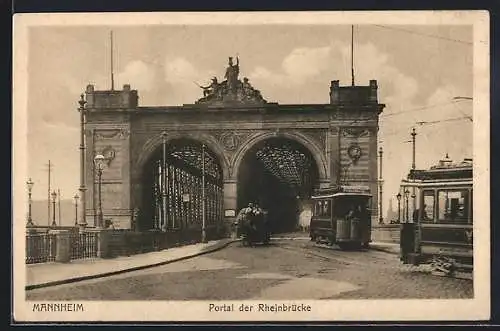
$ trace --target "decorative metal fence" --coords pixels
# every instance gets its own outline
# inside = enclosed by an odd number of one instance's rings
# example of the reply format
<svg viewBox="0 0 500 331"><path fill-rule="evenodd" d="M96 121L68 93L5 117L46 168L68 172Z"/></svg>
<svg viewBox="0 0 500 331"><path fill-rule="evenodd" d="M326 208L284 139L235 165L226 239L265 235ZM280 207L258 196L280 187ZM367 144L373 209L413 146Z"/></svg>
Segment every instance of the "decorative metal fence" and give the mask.
<svg viewBox="0 0 500 331"><path fill-rule="evenodd" d="M193 228L191 229L180 229L176 231L172 230L165 232L157 231L137 232L129 230L112 230L106 233L107 240L107 257L127 256L161 250L183 245L197 243L201 241L201 228ZM49 231L50 229L33 228L26 235L26 264L42 263L55 261L57 249L57 235ZM99 232L95 231L89 231L79 232L79 228L68 228L70 239L70 260L99 258L98 253ZM207 226L207 239L212 240L224 237L224 235L217 226Z"/></svg>
<svg viewBox="0 0 500 331"><path fill-rule="evenodd" d="M98 233L94 232L84 232L80 233L76 231L73 231L70 236L71 248L71 260L79 259L83 259L96 258L98 249Z"/></svg>
<svg viewBox="0 0 500 331"><path fill-rule="evenodd" d="M34 232L26 235L26 263L29 264L36 263L51 262L55 260L57 246L56 235L46 232Z"/></svg>

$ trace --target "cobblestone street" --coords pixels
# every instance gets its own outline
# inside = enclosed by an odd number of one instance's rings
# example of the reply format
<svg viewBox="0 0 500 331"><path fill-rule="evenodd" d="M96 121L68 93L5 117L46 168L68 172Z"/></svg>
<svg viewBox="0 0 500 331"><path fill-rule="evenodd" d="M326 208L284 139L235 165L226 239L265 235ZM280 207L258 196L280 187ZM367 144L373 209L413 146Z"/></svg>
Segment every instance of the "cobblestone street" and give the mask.
<svg viewBox="0 0 500 331"><path fill-rule="evenodd" d="M227 300L250 299L324 299L441 298L473 298L473 282L468 280L440 277L424 273L416 269L401 265L397 255L379 251L349 252L315 246L312 242L301 240L274 241L271 246L243 247L239 243L235 243L224 249L210 254L166 265L104 278L28 291L27 300Z"/></svg>

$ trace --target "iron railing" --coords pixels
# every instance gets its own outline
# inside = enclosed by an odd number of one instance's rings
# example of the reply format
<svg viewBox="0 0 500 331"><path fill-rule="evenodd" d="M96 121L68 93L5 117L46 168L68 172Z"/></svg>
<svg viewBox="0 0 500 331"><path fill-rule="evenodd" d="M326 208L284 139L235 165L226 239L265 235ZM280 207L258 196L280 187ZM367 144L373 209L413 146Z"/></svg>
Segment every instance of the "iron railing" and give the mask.
<svg viewBox="0 0 500 331"><path fill-rule="evenodd" d="M145 232L138 232L130 230L122 230L116 229L108 231L108 257L127 256L161 250L184 245L198 243L201 241L201 228L184 228L186 229L172 230L164 232L157 230L153 230ZM57 239L56 234L48 232L49 229L34 228L26 234L26 264L50 262L55 261L57 248ZM98 251L99 233L94 231L89 231L79 232L79 228L67 228L70 233L70 260L99 258ZM212 240L219 239L225 236L219 227L211 225L207 226L207 239Z"/></svg>
<svg viewBox="0 0 500 331"><path fill-rule="evenodd" d="M51 262L55 260L57 245L56 235L46 232L34 232L26 235L26 263L29 264L36 263Z"/></svg>
<svg viewBox="0 0 500 331"><path fill-rule="evenodd" d="M73 231L70 236L71 248L71 260L79 259L83 259L96 258L98 249L98 232L81 232Z"/></svg>

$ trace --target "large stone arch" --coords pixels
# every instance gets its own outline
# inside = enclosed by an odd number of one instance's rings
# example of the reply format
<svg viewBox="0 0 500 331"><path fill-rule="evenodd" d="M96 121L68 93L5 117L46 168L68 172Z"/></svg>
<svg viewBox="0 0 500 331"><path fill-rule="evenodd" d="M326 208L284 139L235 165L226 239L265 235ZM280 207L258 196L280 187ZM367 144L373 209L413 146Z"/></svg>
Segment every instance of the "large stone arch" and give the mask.
<svg viewBox="0 0 500 331"><path fill-rule="evenodd" d="M240 166L245 156L250 149L258 143L270 138L287 138L297 142L304 146L311 154L315 161L317 168L320 182L326 181L328 178L327 161L325 153L323 153L320 147L309 137L297 131L280 132L278 133L269 131L271 132L258 133L252 136L240 145L240 147L236 152L230 162L231 176L232 180L237 180Z"/></svg>
<svg viewBox="0 0 500 331"><path fill-rule="evenodd" d="M142 145L137 147L140 151L137 157L131 166L131 201L130 201L132 208L143 208L142 203L142 182L144 167L149 160L152 154L162 145L163 141L162 133L158 132L152 136ZM224 179L229 173L229 162L217 140L212 135L201 132L167 132L166 142L168 143L174 140L183 138L187 139L191 139L198 142L203 143L215 154L221 166Z"/></svg>
<svg viewBox="0 0 500 331"><path fill-rule="evenodd" d="M225 155L222 147L216 139L212 135L201 132L167 132L166 140L167 144L173 140L182 139L190 139L206 145L208 149L212 151L216 156L219 162L223 172L223 178L229 175L229 161ZM133 165L134 172L136 178L141 178L144 166L154 152L162 145L163 141L162 133L160 132L148 139L144 145L140 147L141 151Z"/></svg>

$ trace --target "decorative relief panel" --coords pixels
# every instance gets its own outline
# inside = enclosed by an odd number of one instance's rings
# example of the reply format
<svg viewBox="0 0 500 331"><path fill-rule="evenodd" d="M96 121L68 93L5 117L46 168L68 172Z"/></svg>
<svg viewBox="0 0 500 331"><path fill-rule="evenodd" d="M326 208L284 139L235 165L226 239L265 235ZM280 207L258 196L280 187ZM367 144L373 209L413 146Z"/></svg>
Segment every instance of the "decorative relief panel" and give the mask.
<svg viewBox="0 0 500 331"><path fill-rule="evenodd" d="M341 127L340 144L340 155L341 177L344 182L364 180L369 180L370 174L370 158L372 157L369 152L370 146L370 141L375 138L370 134L370 130L365 127Z"/></svg>
<svg viewBox="0 0 500 331"><path fill-rule="evenodd" d="M343 138L344 137L357 138L369 136L370 134L369 130L367 128L359 127L345 127L341 129L342 133Z"/></svg>
<svg viewBox="0 0 500 331"><path fill-rule="evenodd" d="M120 140L101 140L95 142L94 149L94 155L100 154L104 156L106 161L106 166L103 171L103 175L102 176L103 180L122 180L123 154L123 142ZM93 164L92 160L89 160L89 164L92 168Z"/></svg>
<svg viewBox="0 0 500 331"><path fill-rule="evenodd" d="M123 199L127 194L123 191L124 187L120 184L102 183L102 208L106 210L119 209L128 206L123 206Z"/></svg>
<svg viewBox="0 0 500 331"><path fill-rule="evenodd" d="M299 132L310 138L319 146L322 151L325 151L326 149L327 130L323 129L302 129L297 131Z"/></svg>
<svg viewBox="0 0 500 331"><path fill-rule="evenodd" d="M130 133L129 129L125 128L119 128L117 129L96 129L94 130L94 134L96 139L112 139L117 138L122 139L127 138L130 134ZM91 130L87 130L87 132L89 131ZM92 134L91 131L90 134Z"/></svg>
<svg viewBox="0 0 500 331"><path fill-rule="evenodd" d="M213 131L211 133L223 147L225 151L229 152L233 152L237 150L240 145L245 141L253 134L259 131L255 130L237 130L233 131L223 130L219 130Z"/></svg>
<svg viewBox="0 0 500 331"><path fill-rule="evenodd" d="M331 112L329 116L330 120L340 120L344 121L353 120L370 120L377 119L379 115L377 111L372 110L362 111L352 112L354 111L347 111L337 110L339 111L335 111Z"/></svg>

